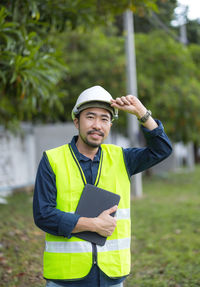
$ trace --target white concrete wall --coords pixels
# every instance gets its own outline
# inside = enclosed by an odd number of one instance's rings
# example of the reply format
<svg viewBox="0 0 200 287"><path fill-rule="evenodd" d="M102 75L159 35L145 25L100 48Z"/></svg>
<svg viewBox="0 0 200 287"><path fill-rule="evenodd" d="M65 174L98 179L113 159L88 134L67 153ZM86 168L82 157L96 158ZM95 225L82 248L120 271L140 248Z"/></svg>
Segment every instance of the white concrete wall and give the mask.
<svg viewBox="0 0 200 287"><path fill-rule="evenodd" d="M13 189L32 186L34 184L38 165L44 151L64 144L70 142L73 135L77 133L77 132L73 124L66 124L44 125L35 126L24 124L26 125L22 125L22 135L14 135L6 131L0 127L0 203L7 203L5 198Z"/></svg>
<svg viewBox="0 0 200 287"><path fill-rule="evenodd" d="M35 150L34 137L31 126L27 126L22 128L24 134L16 136L8 132L5 132L2 128L0 131L0 191L9 188L13 188L31 184L34 182L35 172Z"/></svg>
<svg viewBox="0 0 200 287"><path fill-rule="evenodd" d="M44 151L53 148L69 143L74 135L78 133L73 123L60 123L62 124L57 124L39 125L34 127L35 144L36 156L36 165L38 165Z"/></svg>
<svg viewBox="0 0 200 287"><path fill-rule="evenodd" d="M29 185L34 184L37 168L40 160L44 151L70 142L72 138L78 132L72 123L63 123L65 124L43 125L35 126L27 125L23 125L23 136L16 136L4 131L1 127L0 132L0 194L2 194L3 190L16 188ZM168 159L153 168L152 173L158 173L170 170L175 170L181 166L186 155L186 151L183 145L177 144L179 145L175 145L174 152ZM119 134L111 134L105 143L113 143L125 148L130 146L128 139Z"/></svg>

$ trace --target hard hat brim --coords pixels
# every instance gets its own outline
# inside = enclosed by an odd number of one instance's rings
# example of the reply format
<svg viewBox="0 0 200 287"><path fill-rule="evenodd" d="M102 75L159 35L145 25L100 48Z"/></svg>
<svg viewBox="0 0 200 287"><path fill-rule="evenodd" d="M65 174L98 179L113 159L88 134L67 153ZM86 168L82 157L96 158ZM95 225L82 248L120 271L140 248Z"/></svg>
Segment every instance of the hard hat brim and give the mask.
<svg viewBox="0 0 200 287"><path fill-rule="evenodd" d="M90 101L90 102L85 103L79 107L77 109L77 113L74 115L77 116L81 112L86 109L91 108L101 108L106 110L110 112L112 118L115 118L115 112L114 108L112 108L110 104L106 102L95 101L93 102Z"/></svg>
<svg viewBox="0 0 200 287"><path fill-rule="evenodd" d="M109 111L114 119L118 118L118 109L116 108L111 107L111 101L112 97L105 89L100 86L94 86L83 91L78 98L76 103L72 111L72 119L74 120L83 109L94 107L98 107L103 108Z"/></svg>

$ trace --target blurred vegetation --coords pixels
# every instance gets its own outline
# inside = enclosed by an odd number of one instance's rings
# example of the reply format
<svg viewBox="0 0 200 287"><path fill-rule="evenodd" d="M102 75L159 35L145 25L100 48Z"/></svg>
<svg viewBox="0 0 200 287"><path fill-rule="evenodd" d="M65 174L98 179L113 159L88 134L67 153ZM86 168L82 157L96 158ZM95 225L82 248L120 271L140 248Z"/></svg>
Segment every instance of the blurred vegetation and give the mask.
<svg viewBox="0 0 200 287"><path fill-rule="evenodd" d="M200 199L199 195L200 183L199 172L200 174L200 166L197 166L194 172L187 173L169 174L161 177L153 176L150 178L144 178L143 183L144 196L142 200L138 199L133 200L132 205L132 238L131 242L132 254L132 270L125 283L125 287L196 287L200 285L199 269L200 267L200 243L199 239L200 231ZM34 225L32 214L32 192L20 192L18 191L8 198L8 204L0 206L0 281L2 287L41 287L45 285L45 281L42 276L42 258L44 246L44 233Z"/></svg>
<svg viewBox="0 0 200 287"><path fill-rule="evenodd" d="M157 18L156 15L160 18L159 19L167 28L172 30L171 21L173 20L174 14L174 10L177 6L177 0L169 0L171 1L165 0L158 0L156 3L158 8L155 15L154 11L150 10L149 9L149 13L139 13L134 16L134 20L135 32L138 33L148 33L161 28L160 23Z"/></svg>
<svg viewBox="0 0 200 287"><path fill-rule="evenodd" d="M114 98L119 97L126 93L126 72L125 65L124 42L124 38L116 35L116 29L112 27L107 27L107 29L98 28L90 29L88 32L81 28L77 30L62 34L60 41L63 46L63 51L65 51L64 57L65 61L68 65L70 72L67 78L62 83L63 89L68 91L68 97L63 98L62 100L65 111L70 111L65 114L62 120L71 120L71 113L76 97L87 87L95 85L101 85L111 93ZM125 117L120 116L116 126L123 129L125 122Z"/></svg>
<svg viewBox="0 0 200 287"><path fill-rule="evenodd" d="M162 31L157 30L148 34L138 33L135 36L137 64L138 86L138 95L144 104L152 110L154 117L158 118L165 123L165 128L171 139L175 141L182 141L187 142L191 140L195 142L199 142L200 122L200 91L198 62L199 60L200 46L194 44L188 47L184 47L181 43L177 42ZM126 94L126 76L124 48L124 38L116 35L116 30L113 29L108 31L99 29L93 29L92 31L86 32L83 30L62 34L62 40L65 60L68 64L69 70L71 71L69 77L62 83L63 89L68 91L69 96L63 98L63 105L68 112L63 119L70 119L71 115L70 112L74 103L74 98L86 87L98 84L103 86L110 91L114 98ZM124 126L126 121L125 115L120 113L119 121L115 126L120 130L125 132Z"/></svg>
<svg viewBox="0 0 200 287"><path fill-rule="evenodd" d="M93 85L102 85L112 94L114 98L126 94L126 79L124 38L122 13L128 6L135 14L135 35L137 62L138 96L148 108L152 109L154 117L161 119L164 123L166 131L172 140L177 141L181 140L185 142L192 141L199 145L200 119L200 91L199 76L200 48L198 40L199 28L198 20L188 24L188 38L192 43L185 47L178 42L178 29L171 26L174 10L177 5L177 0L109 1L97 1L93 0L81 1L70 1L64 0L60 1L44 0L9 1L2 0L0 7L0 117L0 124L10 129L15 129L17 123L22 121L45 122L66 121L71 120L71 110L75 100L82 90ZM126 116L120 112L120 119L114 127L125 133ZM165 27L164 31L157 16Z"/></svg>
<svg viewBox="0 0 200 287"><path fill-rule="evenodd" d="M199 19L197 20L190 20L192 21L187 20L187 24L186 27L187 31L187 35L189 43L192 43L200 45L200 21Z"/></svg>
<svg viewBox="0 0 200 287"><path fill-rule="evenodd" d="M78 27L92 27L95 25L100 25L108 21L116 14L121 13L129 7L135 12L139 9L156 9L155 0L129 1L130 0L112 1L96 1L64 0L60 1L46 0L12 0L10 1L2 0L0 7L0 70L0 124L10 129L15 128L17 123L21 121L28 121L42 117L47 121L55 121L65 112L59 98L68 93L66 89L64 92L60 86L61 79L66 77L67 73L67 64L63 60L63 54L61 54L57 44L57 35L64 30L76 29Z"/></svg>
<svg viewBox="0 0 200 287"><path fill-rule="evenodd" d="M153 112L154 117L161 119L165 124L165 128L168 134L173 141L182 141L187 142L191 140L198 143L200 140L198 135L200 132L200 116L198 111L200 111L200 91L198 62L200 50L200 46L194 45L188 48L177 42L163 32L158 31L147 34L136 34L136 46L137 66L138 78L139 96L141 99Z"/></svg>
<svg viewBox="0 0 200 287"><path fill-rule="evenodd" d="M14 129L17 123L21 121L31 121L34 116L40 111L47 116L51 109L61 112L63 108L58 99L63 93L58 84L66 71L66 67L63 61L59 49L53 49L49 42L48 37L44 38L36 31L26 27L26 23L15 22L15 13L12 14L2 6L0 13L0 54L1 52L0 63L0 123L9 129ZM8 20L12 17L12 21Z"/></svg>

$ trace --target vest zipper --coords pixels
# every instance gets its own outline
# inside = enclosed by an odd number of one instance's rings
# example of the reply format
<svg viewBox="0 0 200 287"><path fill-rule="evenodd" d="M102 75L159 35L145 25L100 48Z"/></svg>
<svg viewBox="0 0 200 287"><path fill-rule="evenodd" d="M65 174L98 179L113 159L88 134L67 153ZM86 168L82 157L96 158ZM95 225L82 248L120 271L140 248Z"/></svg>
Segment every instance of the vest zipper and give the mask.
<svg viewBox="0 0 200 287"><path fill-rule="evenodd" d="M97 249L96 244L92 243L92 247L93 259L93 264L97 264Z"/></svg>
<svg viewBox="0 0 200 287"><path fill-rule="evenodd" d="M76 157L71 146L71 144L68 145L68 146L74 160L77 165L80 172L81 177L83 181L83 184L86 185L87 183L84 173L81 167L79 162ZM99 182L102 168L103 158L103 150L101 150L101 153L99 166L96 179L94 185L97 186ZM97 264L97 249L96 244L92 243L92 250L93 264Z"/></svg>

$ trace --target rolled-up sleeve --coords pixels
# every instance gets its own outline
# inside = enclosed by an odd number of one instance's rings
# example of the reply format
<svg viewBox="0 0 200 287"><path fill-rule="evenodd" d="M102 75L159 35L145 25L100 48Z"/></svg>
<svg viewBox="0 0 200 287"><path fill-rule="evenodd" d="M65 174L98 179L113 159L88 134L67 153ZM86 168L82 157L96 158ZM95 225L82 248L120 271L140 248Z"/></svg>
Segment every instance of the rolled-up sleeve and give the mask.
<svg viewBox="0 0 200 287"><path fill-rule="evenodd" d="M60 210L56 208L56 200L57 194L55 174L53 172L47 158L46 154L44 154L40 162L37 173L36 177L34 193L33 200L33 214L34 220L36 225L45 232L58 236L62 236L70 238L71 237L71 233L77 223L80 216L79 215L66 212Z"/></svg>
<svg viewBox="0 0 200 287"><path fill-rule="evenodd" d="M124 149L123 148L126 165L130 176L137 173L141 172L157 164L167 158L172 152L172 146L169 139L164 131L164 129L162 123L158 120L156 120L158 127L151 131L142 126L143 133L146 140L147 146L143 148L130 148Z"/></svg>

